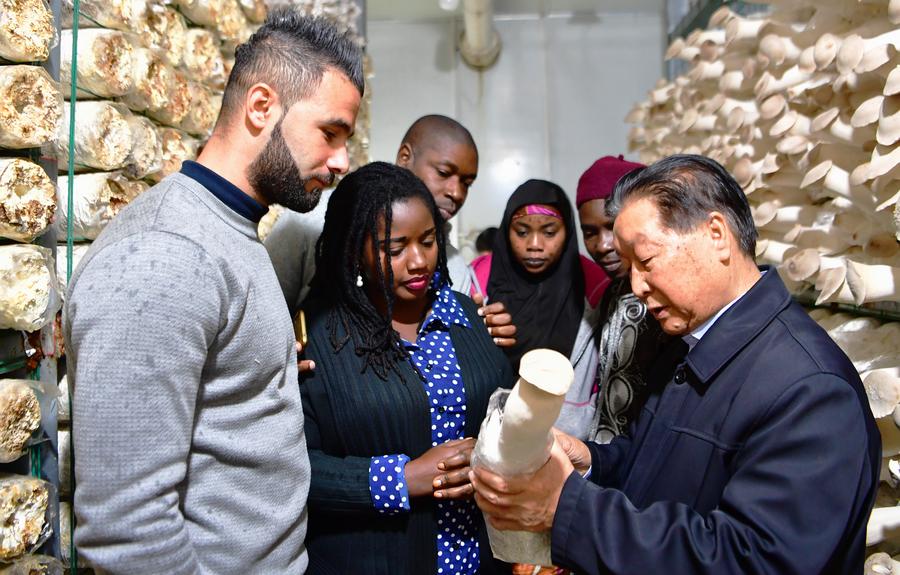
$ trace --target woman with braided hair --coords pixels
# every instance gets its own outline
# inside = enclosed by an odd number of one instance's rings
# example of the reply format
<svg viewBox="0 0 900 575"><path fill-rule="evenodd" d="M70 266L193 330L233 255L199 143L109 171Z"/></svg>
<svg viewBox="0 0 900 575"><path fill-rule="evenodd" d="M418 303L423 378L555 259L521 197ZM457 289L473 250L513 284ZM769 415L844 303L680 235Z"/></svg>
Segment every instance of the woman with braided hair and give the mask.
<svg viewBox="0 0 900 575"><path fill-rule="evenodd" d="M317 270L304 306L309 332L306 354L317 367L303 376L301 387L312 476L309 497L310 520L307 541L311 573L413 574L495 573L503 569L492 560L481 515L471 499L473 490L467 476L471 451L492 391L515 382L507 360L489 336L473 302L448 286L443 223L431 194L420 179L404 168L376 161L345 177L331 196L317 250Z"/></svg>

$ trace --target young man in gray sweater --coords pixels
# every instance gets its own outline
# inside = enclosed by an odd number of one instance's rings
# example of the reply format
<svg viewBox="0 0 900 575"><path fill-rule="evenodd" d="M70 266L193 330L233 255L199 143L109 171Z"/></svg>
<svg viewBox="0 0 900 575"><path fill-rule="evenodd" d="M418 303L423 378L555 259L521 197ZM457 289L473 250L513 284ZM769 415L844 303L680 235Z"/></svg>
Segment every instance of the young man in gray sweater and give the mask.
<svg viewBox="0 0 900 575"><path fill-rule="evenodd" d="M326 22L278 11L238 50L217 124L201 156L132 202L98 238L70 282L65 314L69 380L74 386L74 416L76 544L82 557L102 573L143 574L304 573L308 561L304 545L309 469L297 376L296 350L290 317L269 259L255 232L267 205L276 202L296 211L310 211L336 175L349 169L346 142L352 132L363 88L360 49Z"/></svg>

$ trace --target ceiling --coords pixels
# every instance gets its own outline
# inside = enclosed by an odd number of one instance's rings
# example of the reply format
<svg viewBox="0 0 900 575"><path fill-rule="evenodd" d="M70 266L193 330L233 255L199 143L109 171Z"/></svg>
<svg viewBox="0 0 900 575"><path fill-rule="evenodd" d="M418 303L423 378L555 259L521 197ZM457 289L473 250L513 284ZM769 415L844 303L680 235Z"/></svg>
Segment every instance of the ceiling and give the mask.
<svg viewBox="0 0 900 575"><path fill-rule="evenodd" d="M645 12L662 10L664 0L494 0L494 11L496 16L516 16L559 13L586 12ZM438 0L366 0L367 19L372 20L406 20L445 19L460 15L462 10L462 0L458 0L460 5L455 12L449 12L440 8Z"/></svg>

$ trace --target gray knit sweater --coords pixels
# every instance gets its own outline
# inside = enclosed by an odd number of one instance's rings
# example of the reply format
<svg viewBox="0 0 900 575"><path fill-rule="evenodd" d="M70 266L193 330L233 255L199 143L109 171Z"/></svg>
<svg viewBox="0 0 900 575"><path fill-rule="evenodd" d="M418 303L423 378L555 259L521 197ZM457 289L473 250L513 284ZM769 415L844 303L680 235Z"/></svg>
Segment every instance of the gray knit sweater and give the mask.
<svg viewBox="0 0 900 575"><path fill-rule="evenodd" d="M255 224L239 216L193 179L177 173L140 196L115 219L92 246L71 281L64 316L69 380L74 385L73 424L77 487L74 503L78 523L75 538L80 554L102 572L129 574L303 574L308 561L304 545L309 471L292 328L284 298L266 252L256 236Z"/></svg>

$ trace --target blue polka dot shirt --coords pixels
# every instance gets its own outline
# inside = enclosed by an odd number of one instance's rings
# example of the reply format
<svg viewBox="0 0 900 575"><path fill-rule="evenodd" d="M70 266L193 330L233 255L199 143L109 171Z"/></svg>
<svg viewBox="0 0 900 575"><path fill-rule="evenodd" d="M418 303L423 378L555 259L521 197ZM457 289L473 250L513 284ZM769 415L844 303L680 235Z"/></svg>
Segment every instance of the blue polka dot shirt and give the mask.
<svg viewBox="0 0 900 575"><path fill-rule="evenodd" d="M404 342L412 363L422 376L430 407L432 447L463 436L466 405L461 371L449 333L449 326L454 324L470 328L470 324L449 287L438 289L431 312L420 328L415 343ZM477 509L472 500L446 500L437 502L437 575L474 575L479 569L479 553L478 534L475 520ZM370 464L369 483L373 506L380 512L386 514L402 513L410 509L408 490L405 482L404 469L410 458L402 453L372 457Z"/></svg>

